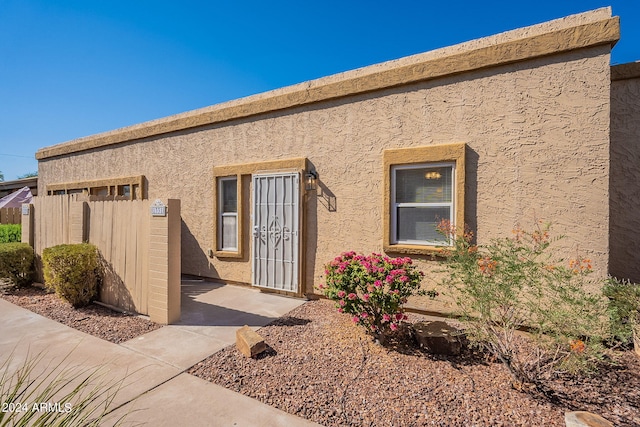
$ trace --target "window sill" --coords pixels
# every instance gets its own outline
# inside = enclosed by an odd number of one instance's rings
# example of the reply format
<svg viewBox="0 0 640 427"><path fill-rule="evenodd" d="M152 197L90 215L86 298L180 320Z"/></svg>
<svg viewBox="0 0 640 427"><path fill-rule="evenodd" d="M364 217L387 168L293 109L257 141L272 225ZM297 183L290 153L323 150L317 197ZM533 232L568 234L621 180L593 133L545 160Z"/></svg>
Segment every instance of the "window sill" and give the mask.
<svg viewBox="0 0 640 427"><path fill-rule="evenodd" d="M214 251L214 256L217 258L242 258L243 254L239 251L225 251L218 250Z"/></svg>
<svg viewBox="0 0 640 427"><path fill-rule="evenodd" d="M452 248L449 246L431 246L419 245L397 244L390 245L384 245L383 250L388 253L394 253L414 255L427 255L444 256L444 252Z"/></svg>

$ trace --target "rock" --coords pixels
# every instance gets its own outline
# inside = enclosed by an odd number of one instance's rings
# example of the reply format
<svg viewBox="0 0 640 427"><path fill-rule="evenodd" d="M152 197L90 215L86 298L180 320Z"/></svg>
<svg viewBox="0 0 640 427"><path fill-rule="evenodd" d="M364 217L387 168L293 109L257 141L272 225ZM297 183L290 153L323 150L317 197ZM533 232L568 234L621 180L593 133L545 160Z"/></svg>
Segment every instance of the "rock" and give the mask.
<svg viewBox="0 0 640 427"><path fill-rule="evenodd" d="M583 411L577 411L573 412L565 412L565 423L566 427L614 427L614 424L608 421L600 416L599 415Z"/></svg>
<svg viewBox="0 0 640 427"><path fill-rule="evenodd" d="M432 322L419 322L413 325L415 336L420 347L433 354L452 355L459 355L463 346L464 334L459 330L442 321L434 321Z"/></svg>
<svg viewBox="0 0 640 427"><path fill-rule="evenodd" d="M254 357L266 350L267 346L263 338L257 333L246 325L236 331L236 346L241 353L247 357Z"/></svg>

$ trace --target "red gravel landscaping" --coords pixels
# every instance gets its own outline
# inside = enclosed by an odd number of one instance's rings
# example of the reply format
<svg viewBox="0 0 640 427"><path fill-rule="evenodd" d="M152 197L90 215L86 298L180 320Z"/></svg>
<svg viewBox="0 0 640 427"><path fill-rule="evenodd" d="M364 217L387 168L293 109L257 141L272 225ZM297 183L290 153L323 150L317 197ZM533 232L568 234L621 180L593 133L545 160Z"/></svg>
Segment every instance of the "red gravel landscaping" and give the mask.
<svg viewBox="0 0 640 427"><path fill-rule="evenodd" d="M509 373L501 364L492 362L482 355L469 352L459 357L434 357L409 346L392 350L376 344L345 316L336 313L330 301L322 300L307 303L258 331L270 347L266 352L254 359L245 358L231 345L191 368L189 373L254 398L283 410L328 426L564 426L564 411L585 410L600 414L618 426L640 426L640 360L631 352L620 353L620 367L602 369L594 378L581 379L559 376L547 383L555 396L532 395L512 389ZM418 321L420 316L410 315L410 321Z"/></svg>
<svg viewBox="0 0 640 427"><path fill-rule="evenodd" d="M640 359L632 352L618 353L619 366L603 368L594 377L578 379L567 376L557 376L546 383L553 395L532 395L512 389L510 376L504 367L481 354L468 351L459 357L430 356L412 346L402 345L392 349L379 346L345 315L338 314L329 300L307 302L259 331L270 348L256 359L245 358L231 345L191 368L188 372L288 412L330 426L564 426L564 411L584 410L597 413L619 426L640 426ZM120 313L95 304L76 310L56 296L37 288L28 287L0 297L56 321L114 343L120 343L162 327L139 316ZM409 314L409 322L422 320L420 316Z"/></svg>
<svg viewBox="0 0 640 427"><path fill-rule="evenodd" d="M37 287L25 287L14 290L6 294L0 293L0 297L14 304L73 328L105 340L115 343L121 343L160 328L162 326L137 315L122 313L97 304L91 304L85 307L76 309L55 295Z"/></svg>

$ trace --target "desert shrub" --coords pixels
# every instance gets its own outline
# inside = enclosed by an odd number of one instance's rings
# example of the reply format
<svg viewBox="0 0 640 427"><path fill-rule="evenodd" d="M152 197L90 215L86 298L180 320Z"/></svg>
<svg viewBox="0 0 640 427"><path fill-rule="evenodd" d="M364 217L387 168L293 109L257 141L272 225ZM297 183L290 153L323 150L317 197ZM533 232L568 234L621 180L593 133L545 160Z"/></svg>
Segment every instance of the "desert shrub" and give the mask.
<svg viewBox="0 0 640 427"><path fill-rule="evenodd" d="M0 279L8 279L11 284L15 286L23 286L32 283L34 254L33 250L29 244L23 243L0 243Z"/></svg>
<svg viewBox="0 0 640 427"><path fill-rule="evenodd" d="M640 285L623 280L619 280L615 278L609 278L606 282L603 291L604 295L608 298L608 312L611 323L611 334L618 343L625 345L629 344L633 335L633 326L640 322Z"/></svg>
<svg viewBox="0 0 640 427"><path fill-rule="evenodd" d="M369 256L359 255L352 251L343 253L325 266L326 283L318 286L325 296L335 301L339 312L351 315L354 322L365 327L368 333L377 339L385 334L397 330L399 322L406 318L403 312L402 306L412 294L427 294L434 295L433 291L429 292L420 292L420 285L424 274L413 265L411 259L407 257L394 259L374 253Z"/></svg>
<svg viewBox="0 0 640 427"><path fill-rule="evenodd" d="M441 231L452 237L453 247L447 255L445 265L449 275L443 284L455 299L472 342L485 348L506 365L519 386L526 384L539 385L542 378L557 370L564 370L576 373L592 370L603 355L602 339L607 335L606 304L602 295L587 293L588 276L591 271L590 260L578 256L568 262L553 256L550 245L560 238L550 239L548 225L538 224L533 232L516 229L512 237L495 239L485 246L472 245L472 233L466 232L457 238L449 223L441 223ZM523 346L519 330L530 331L531 345Z"/></svg>
<svg viewBox="0 0 640 427"><path fill-rule="evenodd" d="M48 289L55 291L58 296L70 303L75 307L79 307L87 305L96 297L98 289L98 251L94 245L86 243L80 244L64 244L44 249L42 256L45 284Z"/></svg>
<svg viewBox="0 0 640 427"><path fill-rule="evenodd" d="M21 242L22 236L21 224L0 224L0 243L4 243Z"/></svg>

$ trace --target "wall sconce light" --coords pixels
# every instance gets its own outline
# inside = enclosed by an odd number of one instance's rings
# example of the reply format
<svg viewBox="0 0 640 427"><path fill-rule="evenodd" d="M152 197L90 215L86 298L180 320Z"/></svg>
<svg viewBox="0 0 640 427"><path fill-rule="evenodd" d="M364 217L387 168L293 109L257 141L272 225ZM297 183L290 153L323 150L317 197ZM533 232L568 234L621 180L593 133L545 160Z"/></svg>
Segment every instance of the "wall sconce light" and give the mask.
<svg viewBox="0 0 640 427"><path fill-rule="evenodd" d="M425 178L428 179L440 179L442 176L440 172L436 171L430 171L425 174Z"/></svg>
<svg viewBox="0 0 640 427"><path fill-rule="evenodd" d="M317 180L319 175L318 174L315 170L310 170L312 171L308 171L305 175L305 190L307 191L311 191L316 189L317 187Z"/></svg>

